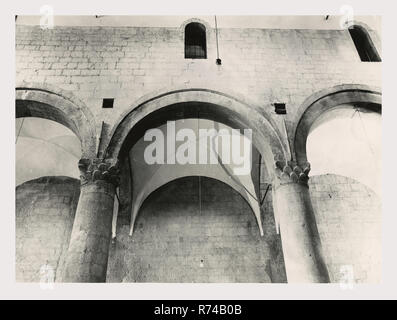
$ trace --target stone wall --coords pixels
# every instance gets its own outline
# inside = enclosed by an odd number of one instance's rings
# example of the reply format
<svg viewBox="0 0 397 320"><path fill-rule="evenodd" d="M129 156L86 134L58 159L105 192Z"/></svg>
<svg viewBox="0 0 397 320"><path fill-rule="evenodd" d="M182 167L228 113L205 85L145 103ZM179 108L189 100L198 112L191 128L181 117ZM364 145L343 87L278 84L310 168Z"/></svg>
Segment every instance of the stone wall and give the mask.
<svg viewBox="0 0 397 320"><path fill-rule="evenodd" d="M98 133L104 120L103 142L109 139L109 133L123 113L145 100L158 94L181 88L201 88L220 91L274 113L273 102L285 102L287 106L287 130L297 109L307 97L320 90L343 84L360 84L381 87L381 63L361 63L348 30L300 30L220 28L218 32L221 66L216 65L215 29L207 29L207 43L208 59L184 59L184 33L182 28L118 27L66 27L58 26L50 30L43 30L38 26L16 25L16 82L50 84L54 87L71 92L88 106L94 116ZM113 109L102 109L102 98L115 98Z"/></svg>
<svg viewBox="0 0 397 320"><path fill-rule="evenodd" d="M309 181L312 201L326 261L332 282L342 281L350 274L356 283L379 283L381 279L382 268L381 263L382 258L381 201L373 191L357 181L346 177L331 174L312 176Z"/></svg>
<svg viewBox="0 0 397 320"><path fill-rule="evenodd" d="M267 192L262 207L264 237L260 237L257 223L250 207L237 192L221 182L207 178L201 178L201 215L199 208L198 177L188 177L173 181L154 192L146 201L140 211L133 236L129 238L129 211L123 211L117 222L117 237L111 245L108 267L107 282L286 282L280 238L276 233L272 204L271 189ZM381 281L381 203L375 193L355 180L330 174L311 177L309 181L312 201L326 261L332 282L338 282L351 272L355 282L362 283ZM40 281L40 268L46 264L54 268L57 281L61 280L62 263L68 244L80 190L79 181L65 177L44 177L21 184L16 191L16 281L35 282ZM260 197L265 195L266 188L264 184Z"/></svg>
<svg viewBox="0 0 397 320"><path fill-rule="evenodd" d="M109 260L108 281L113 282L224 282L286 282L279 235L276 234L273 212L271 188L266 194L265 184L261 188L261 198L265 196L262 208L262 218L265 235L261 238L251 210L243 199L229 187L215 180L202 178L203 202L201 216L198 216L198 177L189 177L172 182L152 194L141 209L133 236L128 237L129 221L127 214L119 218L117 229L117 238L112 246ZM332 174L314 176L309 180L311 196L326 261L332 282L345 281L350 274L355 283L375 283L381 280L381 209L380 200L376 194L364 185L352 179ZM204 267L200 268L200 260L204 260Z"/></svg>
<svg viewBox="0 0 397 320"><path fill-rule="evenodd" d="M55 281L60 281L63 260L68 247L75 213L79 197L80 185L80 181L72 178L56 176L58 177L44 177L26 182L16 188L16 280L22 282L39 282L44 275L39 272L51 267L54 271Z"/></svg>
<svg viewBox="0 0 397 320"><path fill-rule="evenodd" d="M125 216L118 220L117 237L112 245L109 260L107 282L286 282L285 273L280 241L280 237L276 235L272 211L264 211L263 215L265 236L260 238L259 229L253 213L246 201L232 188L217 180L201 177L201 211L200 209L198 177L187 177L173 181L155 191L145 202L140 211L132 237L128 237L129 221Z"/></svg>

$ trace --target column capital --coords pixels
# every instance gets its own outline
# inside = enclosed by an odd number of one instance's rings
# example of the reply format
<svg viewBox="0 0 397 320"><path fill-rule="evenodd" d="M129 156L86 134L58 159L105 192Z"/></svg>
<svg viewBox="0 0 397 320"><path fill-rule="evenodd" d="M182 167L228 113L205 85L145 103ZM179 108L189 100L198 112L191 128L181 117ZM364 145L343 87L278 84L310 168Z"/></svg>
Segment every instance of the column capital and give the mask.
<svg viewBox="0 0 397 320"><path fill-rule="evenodd" d="M102 180L111 183L117 187L119 184L119 174L120 172L118 163L112 165L110 162L103 159L95 158L90 159L84 158L79 160L78 165L80 173L81 184L84 185L91 182Z"/></svg>
<svg viewBox="0 0 397 320"><path fill-rule="evenodd" d="M289 183L298 183L303 185L308 186L309 173L311 168L308 162L303 165L299 165L294 161L290 161L276 160L275 163L275 172L278 184L281 185Z"/></svg>

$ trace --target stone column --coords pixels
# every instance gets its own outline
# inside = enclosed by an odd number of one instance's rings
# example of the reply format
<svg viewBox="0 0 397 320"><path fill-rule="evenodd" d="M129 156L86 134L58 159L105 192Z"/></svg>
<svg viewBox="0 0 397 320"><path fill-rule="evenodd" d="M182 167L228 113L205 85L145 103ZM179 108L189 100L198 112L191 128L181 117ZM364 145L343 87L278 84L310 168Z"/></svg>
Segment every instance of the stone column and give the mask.
<svg viewBox="0 0 397 320"><path fill-rule="evenodd" d="M284 258L288 283L309 283L330 282L328 271L323 256L321 243L309 192L308 181L308 174L310 170L310 163L302 168L291 161L287 163L277 160L275 169L276 175L273 185L274 191L274 208L276 217L280 230Z"/></svg>
<svg viewBox="0 0 397 320"><path fill-rule="evenodd" d="M117 166L112 166L100 159L81 159L79 163L79 167L81 174L81 188L79 202L77 208L70 241L64 268L62 282L105 282L108 261L109 245L111 237L112 227L112 220L115 192L119 179L119 171Z"/></svg>

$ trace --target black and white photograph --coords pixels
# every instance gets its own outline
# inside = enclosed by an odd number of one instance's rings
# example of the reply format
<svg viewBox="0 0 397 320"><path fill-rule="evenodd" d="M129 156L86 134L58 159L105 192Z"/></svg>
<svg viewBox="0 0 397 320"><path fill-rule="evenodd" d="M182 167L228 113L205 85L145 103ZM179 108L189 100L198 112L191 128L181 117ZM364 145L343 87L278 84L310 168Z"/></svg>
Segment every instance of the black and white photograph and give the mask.
<svg viewBox="0 0 397 320"><path fill-rule="evenodd" d="M251 282L311 283L316 282L377 283L381 278L381 72L381 41L379 34L380 18L375 16L354 17L306 16L215 16L195 17L173 16L52 16L49 6L44 16L16 16L16 280L24 282L56 281L65 282Z"/></svg>
<svg viewBox="0 0 397 320"><path fill-rule="evenodd" d="M8 280L15 286L40 291L40 295L60 295L65 285L91 289L104 296L108 288L144 288L142 294L175 285L188 285L186 293L205 284L213 288L242 285L241 293L254 294L247 285L262 291L280 288L287 291L298 285L321 285L321 289L357 295L361 286L380 286L387 282L384 272L389 253L383 245L385 234L383 227L392 210L385 211L384 152L393 144L383 145L385 105L382 98L384 83L383 16L375 10L362 12L359 7L346 3L311 14L268 14L262 11L203 14L201 10L170 14L106 11L98 4L93 13L57 10L56 4L43 4L34 11L15 12L13 38L14 77L7 80L14 89L15 108L5 105L14 119L9 133L12 147L14 185L11 189L13 212L3 212L13 225L5 245L13 253ZM162 304L158 313L167 316ZM229 289L237 296L239 289Z"/></svg>

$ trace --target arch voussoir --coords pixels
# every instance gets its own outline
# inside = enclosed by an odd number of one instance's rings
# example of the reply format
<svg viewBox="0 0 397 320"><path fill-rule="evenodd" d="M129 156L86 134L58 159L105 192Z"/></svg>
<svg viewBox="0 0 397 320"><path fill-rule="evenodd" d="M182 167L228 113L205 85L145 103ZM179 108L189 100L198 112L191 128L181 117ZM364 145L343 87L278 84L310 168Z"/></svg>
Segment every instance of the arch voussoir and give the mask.
<svg viewBox="0 0 397 320"><path fill-rule="evenodd" d="M128 138L128 134L137 127L140 122L147 117L170 106L191 105L181 110L188 113L195 107L199 106L200 110L200 117L205 117L208 119L224 123L232 127L251 129L253 130L253 142L265 160L267 168L274 168L274 158L289 159L289 149L286 142L273 119L263 108L259 108L248 104L223 93L211 90L197 88L187 89L175 90L162 94L158 94L153 97L149 97L144 101L132 106L127 113L123 114L111 131L109 141L104 149L104 158L114 162L118 160L122 152L123 145ZM273 171L268 173L272 175Z"/></svg>
<svg viewBox="0 0 397 320"><path fill-rule="evenodd" d="M47 86L42 86L35 84L29 85L25 83L16 87L16 118L23 117L37 117L55 121L67 127L74 132L81 142L83 158L93 158L96 154L96 136L95 121L91 111L87 108L83 102L75 98L71 98L71 93L65 94L64 90L59 90L63 93L51 92Z"/></svg>
<svg viewBox="0 0 397 320"><path fill-rule="evenodd" d="M320 115L332 109L345 104L358 104L364 108L381 113L381 102L382 104L381 89L365 85L355 84L350 84L346 85L340 85L327 89L316 92L306 99L299 108L294 120L295 126L293 131L292 154L294 158L299 165L303 165L307 163L306 145L308 136L313 125Z"/></svg>

